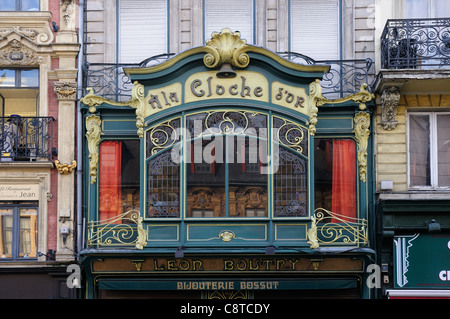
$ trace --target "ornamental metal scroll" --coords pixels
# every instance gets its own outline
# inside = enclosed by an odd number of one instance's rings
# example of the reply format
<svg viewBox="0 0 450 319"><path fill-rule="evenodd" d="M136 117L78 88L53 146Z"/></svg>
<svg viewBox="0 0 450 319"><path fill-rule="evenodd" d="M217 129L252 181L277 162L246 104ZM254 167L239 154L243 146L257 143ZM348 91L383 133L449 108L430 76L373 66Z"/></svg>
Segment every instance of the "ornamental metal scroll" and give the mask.
<svg viewBox="0 0 450 319"><path fill-rule="evenodd" d="M108 219L96 221L92 221L88 223L87 247L103 247L132 246L134 245L136 249L143 249L147 244L146 240L147 236L147 232L143 227L142 223L143 219L140 215L140 212L136 210L131 210L119 215Z"/></svg>
<svg viewBox="0 0 450 319"><path fill-rule="evenodd" d="M366 219L351 217L329 211L323 208L317 208L312 219L312 224L308 234L309 244L312 249L317 249L321 245L340 245L363 246L368 245L368 223Z"/></svg>

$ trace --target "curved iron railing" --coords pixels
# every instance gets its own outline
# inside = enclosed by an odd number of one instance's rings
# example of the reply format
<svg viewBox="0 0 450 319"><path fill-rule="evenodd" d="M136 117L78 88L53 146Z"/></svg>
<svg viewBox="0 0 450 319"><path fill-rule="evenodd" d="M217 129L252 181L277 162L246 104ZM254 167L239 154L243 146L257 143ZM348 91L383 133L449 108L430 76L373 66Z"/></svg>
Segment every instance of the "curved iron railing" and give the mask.
<svg viewBox="0 0 450 319"><path fill-rule="evenodd" d="M450 68L450 18L435 18L433 19L392 19L387 21L381 37L381 67L384 69L425 69Z"/></svg>
<svg viewBox="0 0 450 319"><path fill-rule="evenodd" d="M321 83L324 96L331 99L344 97L344 96L358 92L362 84L369 84L373 81L372 59L341 60L315 60L307 56L294 52L283 52L278 54L282 57L295 63L312 65L317 64L331 65L330 72L325 74ZM84 63L83 68L83 89L90 87L94 89L95 94L109 99L115 101L125 101L129 99L131 95L132 84L130 80L124 73L123 68L142 67L158 64L170 58L173 54L162 54L147 59L139 63L131 64Z"/></svg>
<svg viewBox="0 0 450 319"><path fill-rule="evenodd" d="M146 67L160 63L168 59L175 54L169 53L167 54L162 54L148 58L138 63L93 63L85 62L83 65L83 93L89 87L94 89L95 94L114 101L127 101L131 96L131 91L133 86L129 78L123 71L124 68L142 67Z"/></svg>

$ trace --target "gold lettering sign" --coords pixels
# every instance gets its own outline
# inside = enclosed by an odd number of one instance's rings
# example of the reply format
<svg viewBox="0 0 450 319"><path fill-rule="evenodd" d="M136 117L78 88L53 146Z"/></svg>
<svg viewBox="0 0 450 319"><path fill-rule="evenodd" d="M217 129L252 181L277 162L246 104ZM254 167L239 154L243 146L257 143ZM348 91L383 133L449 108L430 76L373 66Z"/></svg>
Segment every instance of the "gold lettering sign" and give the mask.
<svg viewBox="0 0 450 319"><path fill-rule="evenodd" d="M35 184L26 185L18 184L0 184L0 200L15 200L26 201L31 200L35 201L39 200L39 185Z"/></svg>
<svg viewBox="0 0 450 319"><path fill-rule="evenodd" d="M181 83L174 83L165 87L154 89L148 91L145 99L146 101L145 114L144 116L146 117L156 113L162 110L174 107L182 104L182 87Z"/></svg>
<svg viewBox="0 0 450 319"><path fill-rule="evenodd" d="M259 257L202 258L147 258L141 261L139 267L139 272L164 273L201 273L210 272L233 273L249 272L253 273L262 272L292 272L317 271L361 271L363 266L361 260L345 258L329 258L318 261L309 258L291 257L270 257L263 256ZM110 271L136 271L136 266L132 261L125 259L109 259L102 261L95 261L93 267L95 272Z"/></svg>
<svg viewBox="0 0 450 319"><path fill-rule="evenodd" d="M272 103L295 110L304 114L309 115L309 111L307 103L308 95L303 87L296 87L279 82L275 81L272 84Z"/></svg>
<svg viewBox="0 0 450 319"><path fill-rule="evenodd" d="M207 72L202 72L191 75L187 80L185 84L185 101L186 103L210 99L226 98L241 99L247 99L268 102L269 87L267 79L260 73L249 71L244 71L236 72L236 76L232 78L218 78L215 71L211 71Z"/></svg>

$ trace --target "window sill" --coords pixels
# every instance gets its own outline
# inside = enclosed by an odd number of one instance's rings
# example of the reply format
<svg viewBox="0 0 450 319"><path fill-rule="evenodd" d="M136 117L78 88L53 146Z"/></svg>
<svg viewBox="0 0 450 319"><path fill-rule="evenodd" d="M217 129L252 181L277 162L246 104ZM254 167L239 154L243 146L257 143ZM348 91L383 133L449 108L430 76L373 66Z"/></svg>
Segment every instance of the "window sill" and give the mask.
<svg viewBox="0 0 450 319"><path fill-rule="evenodd" d="M412 191L405 193L379 193L379 200L450 200L450 190L438 190L434 191L428 190L424 190L422 191Z"/></svg>
<svg viewBox="0 0 450 319"><path fill-rule="evenodd" d="M20 168L18 169L27 168L53 168L53 163L49 161L27 161L21 162L17 161L5 162L0 161L0 169L7 168Z"/></svg>

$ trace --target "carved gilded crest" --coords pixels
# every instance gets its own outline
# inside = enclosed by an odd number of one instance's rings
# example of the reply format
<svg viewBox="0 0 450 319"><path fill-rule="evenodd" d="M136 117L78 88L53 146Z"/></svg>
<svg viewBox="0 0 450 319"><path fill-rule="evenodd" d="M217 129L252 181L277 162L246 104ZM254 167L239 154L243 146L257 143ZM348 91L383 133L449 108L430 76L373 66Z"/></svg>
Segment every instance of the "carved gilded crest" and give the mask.
<svg viewBox="0 0 450 319"><path fill-rule="evenodd" d="M245 52L247 46L245 40L241 39L239 32L233 32L229 29L225 28L220 33L214 32L209 40L206 41L206 47L209 52L204 57L204 62L207 67L211 68L220 67L223 63L228 63L236 67L243 68L249 64L250 58Z"/></svg>

